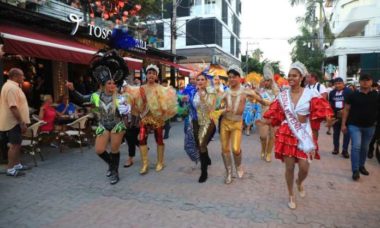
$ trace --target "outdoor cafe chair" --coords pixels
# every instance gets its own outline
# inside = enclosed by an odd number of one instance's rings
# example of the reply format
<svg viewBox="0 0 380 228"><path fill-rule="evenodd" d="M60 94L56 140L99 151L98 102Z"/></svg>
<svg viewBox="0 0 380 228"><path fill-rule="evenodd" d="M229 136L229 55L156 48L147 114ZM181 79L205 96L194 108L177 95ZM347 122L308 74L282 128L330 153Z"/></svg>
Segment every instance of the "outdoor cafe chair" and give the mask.
<svg viewBox="0 0 380 228"><path fill-rule="evenodd" d="M23 151L25 151L33 157L34 163L37 168L37 163L36 154L38 153L41 159L41 161L45 161L42 155L40 147L40 143L41 139L39 131L40 126L41 126L47 123L45 122L40 120L35 123L31 125L27 128L27 131L23 134L23 138L21 146Z"/></svg>
<svg viewBox="0 0 380 228"><path fill-rule="evenodd" d="M92 114L88 114L73 121L73 122L66 124L67 128L68 129L61 133L60 132L60 136L68 136L69 139L74 142L79 144L81 152L83 152L82 146L86 139L86 135L85 131L87 126L87 122L90 117L91 119ZM63 149L62 144L62 138L60 141L60 145L61 153Z"/></svg>

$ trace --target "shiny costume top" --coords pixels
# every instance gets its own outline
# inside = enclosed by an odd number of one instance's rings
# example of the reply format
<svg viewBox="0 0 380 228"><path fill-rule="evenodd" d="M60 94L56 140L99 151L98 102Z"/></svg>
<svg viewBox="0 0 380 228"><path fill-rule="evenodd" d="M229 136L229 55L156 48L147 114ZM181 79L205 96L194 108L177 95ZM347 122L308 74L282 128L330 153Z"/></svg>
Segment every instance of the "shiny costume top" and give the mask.
<svg viewBox="0 0 380 228"><path fill-rule="evenodd" d="M158 84L150 85L147 84L140 87L129 86L126 91L130 96L131 100L132 110L138 113L131 113L134 114L139 114L141 118L141 122L145 125L151 125L155 127L159 127L163 126L165 121L177 114L177 98L176 91L171 87L165 87Z"/></svg>
<svg viewBox="0 0 380 228"><path fill-rule="evenodd" d="M113 102L113 95L107 95L103 92L96 92L92 94L88 95L83 95L75 90L71 92L81 103L90 102L95 106L95 113L97 114L99 125L103 127L109 131L113 130L118 132L121 130L114 129L118 124L122 123L122 117L119 111L119 103L123 103L124 98L120 96Z"/></svg>

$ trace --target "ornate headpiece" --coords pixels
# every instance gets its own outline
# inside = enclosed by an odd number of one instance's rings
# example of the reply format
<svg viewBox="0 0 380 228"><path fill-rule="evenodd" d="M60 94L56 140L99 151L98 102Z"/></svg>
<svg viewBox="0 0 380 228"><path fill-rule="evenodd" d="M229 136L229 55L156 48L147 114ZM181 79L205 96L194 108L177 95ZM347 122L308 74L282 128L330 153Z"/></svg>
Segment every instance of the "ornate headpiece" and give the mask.
<svg viewBox="0 0 380 228"><path fill-rule="evenodd" d="M233 65L229 67L227 71L227 74L232 73L236 75L239 75L240 77L244 75L243 74L242 71L240 67L236 65Z"/></svg>
<svg viewBox="0 0 380 228"><path fill-rule="evenodd" d="M100 84L104 85L107 81L112 80L116 83L118 87L122 86L123 82L128 76L128 68L123 58L119 56L116 50L111 50L107 51L101 50L96 53L96 54L92 60L90 68L91 74L95 81Z"/></svg>
<svg viewBox="0 0 380 228"><path fill-rule="evenodd" d="M263 71L263 76L264 80L267 80L272 79L273 81L274 74L272 66L268 63L267 62L264 66Z"/></svg>
<svg viewBox="0 0 380 228"><path fill-rule="evenodd" d="M157 72L157 76L159 73L159 69L156 65L152 64L148 65L146 68L146 72L148 72L150 70L155 70Z"/></svg>
<svg viewBox="0 0 380 228"><path fill-rule="evenodd" d="M308 73L307 69L304 64L298 61L297 61L293 63L292 63L290 67L290 69L296 69L300 72L302 76L306 76Z"/></svg>

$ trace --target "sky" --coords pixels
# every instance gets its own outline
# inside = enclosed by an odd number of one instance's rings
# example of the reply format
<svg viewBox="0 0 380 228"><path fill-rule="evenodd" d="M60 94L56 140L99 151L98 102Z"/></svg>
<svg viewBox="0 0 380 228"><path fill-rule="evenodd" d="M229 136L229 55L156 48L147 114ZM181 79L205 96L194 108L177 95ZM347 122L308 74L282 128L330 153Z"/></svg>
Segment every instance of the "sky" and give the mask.
<svg viewBox="0 0 380 228"><path fill-rule="evenodd" d="M273 61L280 61L281 70L287 74L291 61L290 53L291 51L291 46L288 42L289 38L300 34L299 29L298 31L299 26L296 22L296 18L304 15L305 9L303 5L295 7L290 6L289 0L242 0L242 14L241 19L242 23L241 28L241 51L242 55L245 55L247 48L247 41L248 43L248 49L250 54L254 49L259 48L264 52L263 57Z"/></svg>

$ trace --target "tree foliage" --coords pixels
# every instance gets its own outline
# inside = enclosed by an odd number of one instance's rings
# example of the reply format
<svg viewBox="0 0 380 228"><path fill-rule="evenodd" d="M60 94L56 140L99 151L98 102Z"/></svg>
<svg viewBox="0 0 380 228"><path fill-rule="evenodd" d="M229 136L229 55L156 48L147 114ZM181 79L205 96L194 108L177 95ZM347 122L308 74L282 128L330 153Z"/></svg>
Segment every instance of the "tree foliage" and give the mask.
<svg viewBox="0 0 380 228"><path fill-rule="evenodd" d="M283 76L284 75L283 72L280 71L280 62L278 61L271 61L267 59L265 59L261 61L257 58L256 54L261 53L261 57L263 53L260 49L256 49L252 55L250 56L248 56L248 60L246 65L246 55L242 55L241 59L242 63L242 70L249 73L252 72L256 72L262 74L264 66L266 63L270 63L273 68L275 74L276 73L277 73ZM248 72L247 70L248 68Z"/></svg>
<svg viewBox="0 0 380 228"><path fill-rule="evenodd" d="M294 46L291 53L291 57L293 62L297 60L305 64L309 72L314 72L321 76L322 74L322 65L324 57L324 51L320 49L315 47L315 43L312 42L315 40L315 35L311 33L307 27L303 26L301 29L301 35L294 37L289 40L289 43L294 44Z"/></svg>
<svg viewBox="0 0 380 228"><path fill-rule="evenodd" d="M324 50L325 48L323 43L328 42L332 42L334 38L329 27L329 23L326 22L326 17L323 5L324 1L322 0L290 0L290 4L293 6L297 5L304 4L306 8L305 16L297 18L297 22L301 25L300 29L301 35L294 37L289 40L289 43L294 45L292 50L291 55L293 61L297 60L303 62L310 72L315 72L320 78L322 75L322 68L324 57ZM322 36L321 33L323 29ZM316 11L319 10L319 13Z"/></svg>

